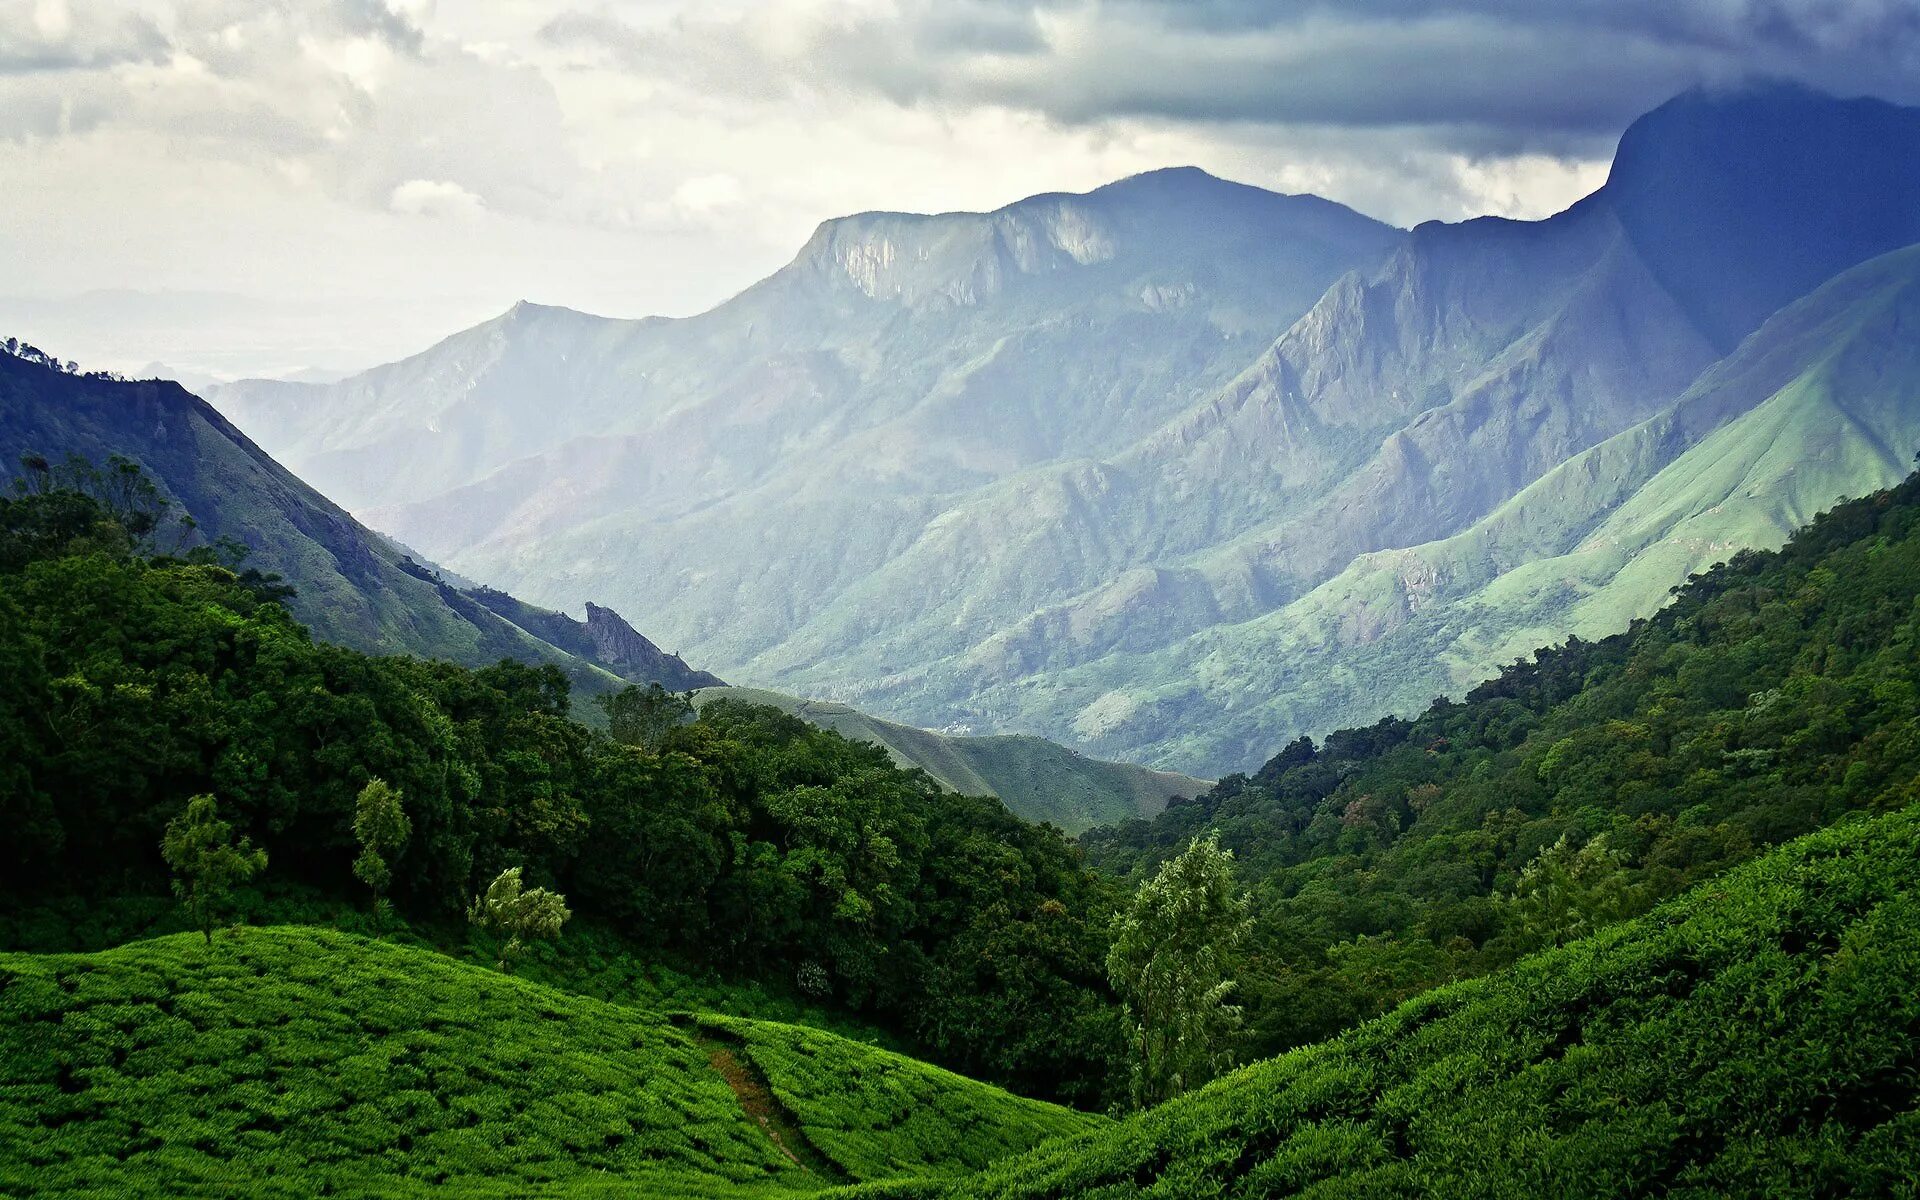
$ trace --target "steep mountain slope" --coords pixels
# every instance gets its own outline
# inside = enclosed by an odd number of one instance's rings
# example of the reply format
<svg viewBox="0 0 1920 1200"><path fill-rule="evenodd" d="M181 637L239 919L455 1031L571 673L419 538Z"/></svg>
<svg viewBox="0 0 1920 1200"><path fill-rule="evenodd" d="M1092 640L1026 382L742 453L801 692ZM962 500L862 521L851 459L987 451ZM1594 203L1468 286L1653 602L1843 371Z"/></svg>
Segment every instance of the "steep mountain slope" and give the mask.
<svg viewBox="0 0 1920 1200"><path fill-rule="evenodd" d="M522 629L567 652L600 665L626 679L658 683L672 691L725 687L725 683L710 673L693 669L679 656L661 650L612 610L587 601L585 622L523 602L506 593L481 585L463 589L467 597Z"/></svg>
<svg viewBox="0 0 1920 1200"><path fill-rule="evenodd" d="M1301 598L1251 620L1209 629L1167 650L1063 671L1048 679L1056 694L1094 700L1133 678L1169 681L1143 694L1172 734L1159 743L1176 761L1245 761L1281 730L1320 733L1387 712L1415 712L1438 694L1456 694L1499 664L1566 637L1604 637L1665 603L1670 587L1744 547L1771 548L1835 501L1890 486L1907 475L1920 442L1920 248L1912 246L1849 271L1776 316L1664 410L1555 468L1465 531L1439 541L1361 555L1336 576ZM1116 737L1094 745L1120 754L1140 749Z"/></svg>
<svg viewBox="0 0 1920 1200"><path fill-rule="evenodd" d="M1074 835L1095 826L1156 814L1174 797L1193 798L1213 786L1207 781L1127 764L1090 759L1038 737L1015 735L976 737L942 733L876 719L842 704L805 700L759 689L732 687L696 693L696 706L716 697L775 707L848 738L880 744L898 765L920 768L948 789L965 795L998 797L1016 815L1033 822L1049 822Z"/></svg>
<svg viewBox="0 0 1920 1200"><path fill-rule="evenodd" d="M103 465L114 454L134 460L197 524L200 538L230 537L251 548L246 565L280 574L298 589L291 607L320 637L372 653L410 653L480 665L506 658L561 665L578 685L597 692L629 679L695 687L719 682L663 655L655 659L633 649L606 655L586 637L566 634L578 622L492 594L471 595L449 584L384 538L370 531L271 459L209 406L172 382L133 382L67 374L21 357L0 353L0 460L12 476L22 455L36 453L56 459L76 453Z"/></svg>
<svg viewBox="0 0 1920 1200"><path fill-rule="evenodd" d="M789 266L710 313L682 321L612 321L527 304L413 358L324 387L247 383L220 389L215 403L307 478L383 529L437 557L455 550L468 574L543 603L578 594L604 595L649 631L671 614L671 638L701 655L722 644L731 663L786 637L798 622L911 544L961 494L1028 467L1116 452L1223 383L1345 271L1378 259L1398 234L1319 198L1278 196L1185 169L1140 175L1082 196L1036 196L990 214L865 214L826 223ZM626 585L644 577L665 585L642 617ZM620 598L589 584L620 581Z"/></svg>
<svg viewBox="0 0 1920 1200"><path fill-rule="evenodd" d="M954 1185L894 1190L894 1196L1018 1197L1365 1196L1896 1195L1909 1188L1920 1142L1920 996L1910 984L1920 960L1920 810L1911 809L1801 839L1641 919L1523 962L1497 976L1435 990L1345 1036L1257 1065L1107 1130L1054 1143Z"/></svg>
<svg viewBox="0 0 1920 1200"><path fill-rule="evenodd" d="M1363 556L1460 534L1568 458L1659 413L1715 357L1732 317L1660 282L1693 271L1692 248L1670 230L1720 218L1689 207L1704 197L1739 197L1715 270L1730 295L1778 295L1920 236L1920 112L1767 88L1723 96L1688 94L1635 123L1605 189L1550 221L1423 226L1374 274L1348 276L1231 387L1112 460L1029 473L971 497L896 559L740 671L913 720L962 719L987 728L1029 728L1098 753L1202 771L1228 771L1291 731L1334 727L1379 711L1382 701L1343 673L1304 666L1332 630L1291 620L1287 608ZM1282 707L1257 655L1262 640L1286 639L1308 692ZM1705 150L1715 134L1741 146L1784 126L1805 135L1756 159ZM1827 147L1856 145L1863 131L1905 150L1850 166L1835 162ZM1477 678L1499 660L1470 645L1459 665L1460 679ZM1848 234L1797 233L1801 221L1844 215ZM1654 599L1685 574L1648 572L1640 581ZM1854 475L1841 490L1864 491L1889 481L1879 470ZM1427 689L1434 675L1424 671L1403 682ZM1554 553L1519 541L1513 554ZM1092 585L1069 596L1074 577Z"/></svg>
<svg viewBox="0 0 1920 1200"><path fill-rule="evenodd" d="M1246 765L1258 746L1359 715L1336 704L1248 713L1251 737L1195 747L1174 735L1202 690L1210 707L1254 705L1269 680L1238 686L1231 653L1196 662L1195 640L1275 617L1362 558L1461 536L1557 467L1654 417L1780 306L1864 260L1920 240L1920 110L1764 87L1680 96L1632 125L1604 188L1553 219L1424 225L1336 281L1304 315L1285 301L1334 211L1177 172L1140 177L1082 197L1040 197L982 217L865 216L827 225L792 266L715 312L686 322L616 323L523 309L417 358L320 390L247 385L222 394L239 420L361 497L370 521L462 570L541 601L603 595L728 677L846 702L912 724L1033 732L1095 752L1208 775ZM1622 582L1656 597L1681 576L1651 570ZM1494 665L1475 642L1461 648L1467 678ZM1565 550L1515 545L1522 559Z"/></svg>
<svg viewBox="0 0 1920 1200"><path fill-rule="evenodd" d="M1052 1135L1089 1129L1100 1119L1030 1100L816 1029L689 1015L676 1021L518 980L437 954L301 926L224 931L210 948L192 933L77 955L0 954L1 1188L18 1197L119 1194L376 1195L797 1195L842 1182L970 1171Z"/></svg>

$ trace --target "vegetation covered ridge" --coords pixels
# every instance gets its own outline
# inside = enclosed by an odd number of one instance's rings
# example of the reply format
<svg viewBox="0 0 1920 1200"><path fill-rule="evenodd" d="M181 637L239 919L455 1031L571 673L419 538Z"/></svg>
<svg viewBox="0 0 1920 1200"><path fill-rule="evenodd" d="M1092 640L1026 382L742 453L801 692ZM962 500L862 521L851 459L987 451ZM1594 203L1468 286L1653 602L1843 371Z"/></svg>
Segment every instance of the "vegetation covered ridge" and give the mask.
<svg viewBox="0 0 1920 1200"><path fill-rule="evenodd" d="M926 1182L883 1190L884 1195L1003 1200L1079 1197L1333 1197L1912 1196L1920 1143L1920 844L1920 806L1811 834L1646 915L1521 962L1493 976L1436 989L1343 1036L1240 1070L1199 1091L1082 1138L1057 1141L950 1185Z"/></svg>
<svg viewBox="0 0 1920 1200"><path fill-rule="evenodd" d="M0 954L0 1192L19 1197L103 1194L390 1195L786 1195L848 1181L959 1174L1058 1134L1088 1130L1102 1119L1025 1098L820 1030L699 1015L680 1027L663 1015L604 1003L421 950L305 926L224 930L208 946L196 935L175 935L88 954ZM743 1107L699 1036L708 1027L762 1073L823 1164L790 1156Z"/></svg>

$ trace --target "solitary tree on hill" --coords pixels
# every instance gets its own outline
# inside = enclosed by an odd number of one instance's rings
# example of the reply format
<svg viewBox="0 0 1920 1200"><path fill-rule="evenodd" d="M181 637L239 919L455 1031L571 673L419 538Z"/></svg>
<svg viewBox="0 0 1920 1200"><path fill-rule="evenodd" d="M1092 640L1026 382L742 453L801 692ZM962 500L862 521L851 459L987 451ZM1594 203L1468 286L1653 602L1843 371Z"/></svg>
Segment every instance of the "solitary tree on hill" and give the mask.
<svg viewBox="0 0 1920 1200"><path fill-rule="evenodd" d="M523 888L520 866L503 870L492 882L484 895L476 896L468 911L469 922L480 928L506 935L507 941L500 951L497 969L511 974L512 965L526 950L526 942L534 938L553 938L571 915L563 897L547 888Z"/></svg>
<svg viewBox="0 0 1920 1200"><path fill-rule="evenodd" d="M214 796L203 794L191 797L184 813L167 824L162 843L163 856L174 873L173 888L210 946L212 928L219 913L227 907L234 888L256 876L266 865L267 855L244 837L234 842L230 823L219 819Z"/></svg>
<svg viewBox="0 0 1920 1200"><path fill-rule="evenodd" d="M1132 1097L1136 1106L1149 1107L1199 1087L1230 1066L1232 1038L1240 1023L1241 1008L1229 1003L1238 951L1248 929L1247 903L1234 882L1231 853L1220 848L1216 836L1194 840L1142 887L1117 922L1107 964L1110 980L1125 1004L1132 1054Z"/></svg>
<svg viewBox="0 0 1920 1200"><path fill-rule="evenodd" d="M385 893L392 876L392 861L404 846L411 834L411 825L401 801L401 794L377 776L368 782L358 794L353 830L363 850L353 865L353 874L373 890L375 923L383 923L388 906Z"/></svg>

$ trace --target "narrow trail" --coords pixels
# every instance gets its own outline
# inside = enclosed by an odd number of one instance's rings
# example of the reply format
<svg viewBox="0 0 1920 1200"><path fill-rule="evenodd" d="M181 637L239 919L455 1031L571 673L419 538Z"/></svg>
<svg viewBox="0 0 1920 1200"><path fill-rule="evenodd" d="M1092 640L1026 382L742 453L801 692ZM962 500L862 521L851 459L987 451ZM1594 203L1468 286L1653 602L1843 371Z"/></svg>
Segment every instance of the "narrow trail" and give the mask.
<svg viewBox="0 0 1920 1200"><path fill-rule="evenodd" d="M744 1110L763 1130L781 1153L801 1169L834 1183L854 1182L849 1175L813 1145L791 1113L775 1097L765 1077L729 1036L715 1030L690 1023L684 1027L697 1046L707 1053L710 1065L729 1085Z"/></svg>

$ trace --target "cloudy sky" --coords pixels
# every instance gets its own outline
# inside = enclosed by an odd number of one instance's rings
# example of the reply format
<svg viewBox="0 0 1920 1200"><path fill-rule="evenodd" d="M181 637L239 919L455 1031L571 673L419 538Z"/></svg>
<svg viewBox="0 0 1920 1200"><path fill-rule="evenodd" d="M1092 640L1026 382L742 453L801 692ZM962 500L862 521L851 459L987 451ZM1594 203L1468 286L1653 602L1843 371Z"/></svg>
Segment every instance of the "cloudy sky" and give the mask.
<svg viewBox="0 0 1920 1200"><path fill-rule="evenodd" d="M697 312L781 265L822 218L868 209L989 208L1038 191L1084 189L1146 168L1185 163L1283 191L1316 191L1398 224L1487 213L1546 215L1599 184L1617 134L1638 113L1681 89L1762 74L1920 103L1920 0L779 0L0 0L0 328L88 364L133 370L151 362L224 375L358 367L400 356L525 298L617 315Z"/></svg>

